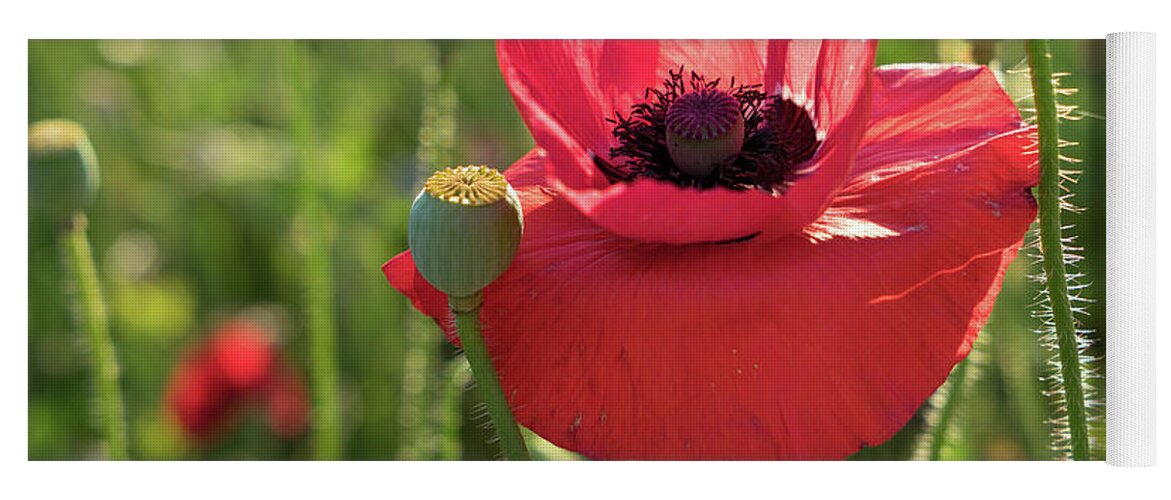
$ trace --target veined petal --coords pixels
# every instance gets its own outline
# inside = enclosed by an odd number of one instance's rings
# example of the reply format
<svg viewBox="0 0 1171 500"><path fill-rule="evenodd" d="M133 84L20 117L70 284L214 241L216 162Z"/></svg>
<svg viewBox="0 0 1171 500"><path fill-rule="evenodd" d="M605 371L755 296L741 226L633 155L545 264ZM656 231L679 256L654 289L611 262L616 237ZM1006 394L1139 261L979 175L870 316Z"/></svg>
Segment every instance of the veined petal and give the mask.
<svg viewBox="0 0 1171 500"><path fill-rule="evenodd" d="M872 86L870 120L858 150L855 172L859 174L877 168L912 161L926 161L959 151L997 135L1023 127L1017 107L999 84L991 71L982 66L915 64L883 66L875 70Z"/></svg>

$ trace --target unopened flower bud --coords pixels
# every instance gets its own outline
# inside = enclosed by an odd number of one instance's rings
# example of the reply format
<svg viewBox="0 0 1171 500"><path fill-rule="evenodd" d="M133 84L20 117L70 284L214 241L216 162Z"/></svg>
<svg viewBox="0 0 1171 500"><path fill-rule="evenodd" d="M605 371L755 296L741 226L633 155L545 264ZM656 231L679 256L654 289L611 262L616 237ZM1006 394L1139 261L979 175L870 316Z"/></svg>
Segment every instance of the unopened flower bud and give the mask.
<svg viewBox="0 0 1171 500"><path fill-rule="evenodd" d="M412 205L408 234L409 244L416 267L425 279L437 289L456 299L477 296L480 291L499 277L511 264L519 246L523 229L523 215L518 195L499 171L485 166L464 166L435 172L428 180Z"/></svg>
<svg viewBox="0 0 1171 500"><path fill-rule="evenodd" d="M45 210L53 217L64 220L87 206L97 189L99 180L98 162L84 130L79 124L69 120L51 119L37 122L29 126L29 174L30 206Z"/></svg>

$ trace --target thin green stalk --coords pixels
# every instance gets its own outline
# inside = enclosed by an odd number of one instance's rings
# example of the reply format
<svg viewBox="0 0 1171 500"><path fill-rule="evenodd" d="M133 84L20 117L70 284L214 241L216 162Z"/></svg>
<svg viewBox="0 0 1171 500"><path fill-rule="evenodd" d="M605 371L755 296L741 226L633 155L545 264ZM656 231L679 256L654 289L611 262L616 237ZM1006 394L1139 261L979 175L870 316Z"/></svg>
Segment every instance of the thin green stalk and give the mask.
<svg viewBox="0 0 1171 500"><path fill-rule="evenodd" d="M1028 264L1025 259L1019 259L1011 265L1004 278L1004 285L997 299L994 311L982 334L988 341L989 352L995 360L989 365L1002 378L1005 388L1004 414L1021 439L1029 460L1049 460L1052 456L1049 425L1047 421L1035 417L1046 412L1049 407L1042 382L1035 376L1035 368L1042 359L1036 336L1017 334L1029 331L1031 285L1026 281Z"/></svg>
<svg viewBox="0 0 1171 500"><path fill-rule="evenodd" d="M963 397L963 392L969 365L973 362L970 357L958 364L949 379L944 403L939 412L938 419L931 430L931 441L927 460L936 461L940 460L943 447L946 442L952 419Z"/></svg>
<svg viewBox="0 0 1171 500"><path fill-rule="evenodd" d="M67 272L76 294L80 322L86 336L91 367L94 377L99 420L108 458L114 460L125 460L129 458L124 410L119 381L120 373L116 350L109 331L107 312L101 285L86 232L87 220L83 213L77 212L60 236L60 244L68 263Z"/></svg>
<svg viewBox="0 0 1171 500"><path fill-rule="evenodd" d="M439 460L459 460L463 453L461 435L464 417L463 406L465 388L470 380L470 374L465 360L457 357L446 363L442 379L444 383L441 408L441 433L444 438L440 444L437 455Z"/></svg>
<svg viewBox="0 0 1171 500"><path fill-rule="evenodd" d="M313 430L312 441L313 458L317 460L336 460L342 458L341 411L337 390L338 382L336 362L336 335L333 305L333 278L331 254L332 245L330 215L321 195L318 177L329 170L320 168L315 155L312 105L301 54L295 42L287 42L284 52L284 68L292 93L290 130L296 151L298 203L299 211L297 219L302 225L303 273L309 347L309 377L314 404L312 411Z"/></svg>
<svg viewBox="0 0 1171 500"><path fill-rule="evenodd" d="M401 442L396 459L401 460L438 460L441 456L440 451L441 431L434 415L437 405L442 360L439 355L443 336L430 320L405 314L405 344L402 371L402 400L400 404Z"/></svg>
<svg viewBox="0 0 1171 500"><path fill-rule="evenodd" d="M465 355L470 365L478 387L481 392L499 438L504 457L508 460L530 460L528 451L498 378L481 332L479 319L480 307L477 306L469 311L459 312L459 308L451 308L455 316L458 333Z"/></svg>
<svg viewBox="0 0 1171 500"><path fill-rule="evenodd" d="M1052 311L1057 343L1061 378L1070 435L1070 448L1073 460L1088 460L1090 455L1087 420L1082 381L1082 366L1067 281L1064 248L1062 240L1061 161L1059 154L1059 118L1047 40L1027 40L1026 44L1032 77L1039 140L1040 184L1037 189L1039 208L1039 233L1047 291Z"/></svg>
<svg viewBox="0 0 1171 500"><path fill-rule="evenodd" d="M449 432L450 416L462 411L463 385L450 376L452 372L447 365L458 361L445 359L445 341L442 334L431 321L410 316L405 339L407 366L403 376L402 435L406 445L400 448L399 458L407 460L437 460L454 459L452 452L462 448L458 433ZM439 167L453 164L456 157L455 118L458 106L457 94L444 80L443 54L435 42L425 42L418 47L421 83L421 104L419 124L417 132L416 168L419 179L426 179Z"/></svg>
<svg viewBox="0 0 1171 500"><path fill-rule="evenodd" d="M313 201L302 199L303 219L309 232L305 258L306 300L308 319L308 333L310 360L310 376L315 403L312 416L314 424L313 445L315 460L336 460L342 458L342 446L340 405L337 391L338 381L336 363L336 333L334 325L332 278L332 264L330 258L330 239L327 235L326 212L318 200Z"/></svg>

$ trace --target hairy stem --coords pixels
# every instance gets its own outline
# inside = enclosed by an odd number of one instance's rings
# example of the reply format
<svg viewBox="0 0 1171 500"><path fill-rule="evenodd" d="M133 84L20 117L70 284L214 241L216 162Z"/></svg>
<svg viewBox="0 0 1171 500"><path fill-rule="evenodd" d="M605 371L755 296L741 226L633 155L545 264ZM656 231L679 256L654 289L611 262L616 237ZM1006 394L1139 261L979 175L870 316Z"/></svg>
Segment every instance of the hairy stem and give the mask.
<svg viewBox="0 0 1171 500"><path fill-rule="evenodd" d="M84 214L77 212L60 235L60 244L68 263L67 273L75 291L78 308L79 321L86 336L91 368L93 375L101 431L105 442L107 457L113 460L125 460L129 458L124 410L119 381L120 371L116 350L109 331L107 312L101 285L86 232L87 220Z"/></svg>
<svg viewBox="0 0 1171 500"><path fill-rule="evenodd" d="M321 197L318 178L330 169L322 169L315 158L312 104L301 53L295 42L287 42L284 52L284 64L287 80L292 86L292 97L290 129L296 153L298 202L299 212L296 217L300 227L303 260L302 273L309 345L309 377L313 399L312 416L313 428L312 443L313 457L317 460L336 460L342 458L341 411L337 390L338 380L336 362L336 335L333 302L333 278L331 254L332 243L330 213Z"/></svg>
<svg viewBox="0 0 1171 500"><path fill-rule="evenodd" d="M1043 266L1057 340L1061 379L1068 419L1071 452L1073 460L1088 460L1090 456L1087 420L1082 381L1082 367L1067 281L1062 233L1061 169L1059 153L1059 118L1047 40L1028 40L1026 43L1034 93L1039 141L1040 183L1037 189L1039 208L1039 231Z"/></svg>
<svg viewBox="0 0 1171 500"><path fill-rule="evenodd" d="M459 337L467 359L470 365L478 387L481 392L500 441L501 449L506 460L530 460L525 442L513 415L494 367L481 332L479 317L480 309L478 305L471 310L460 312L463 308L453 307Z"/></svg>

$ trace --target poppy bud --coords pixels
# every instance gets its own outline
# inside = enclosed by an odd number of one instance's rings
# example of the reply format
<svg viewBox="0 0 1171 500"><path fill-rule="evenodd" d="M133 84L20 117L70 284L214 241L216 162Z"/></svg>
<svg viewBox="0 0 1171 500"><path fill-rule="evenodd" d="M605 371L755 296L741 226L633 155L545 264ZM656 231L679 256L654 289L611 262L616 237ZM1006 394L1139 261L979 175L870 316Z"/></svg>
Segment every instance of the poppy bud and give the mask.
<svg viewBox="0 0 1171 500"><path fill-rule="evenodd" d="M29 126L29 192L39 194L29 198L35 206L39 205L56 218L65 220L75 212L85 208L98 187L98 163L85 131L79 124L69 120L51 119L37 122Z"/></svg>
<svg viewBox="0 0 1171 500"><path fill-rule="evenodd" d="M518 195L499 171L485 166L464 166L435 172L428 180L412 205L408 234L409 244L417 269L432 286L453 298L466 298L477 296L480 291L499 277L511 264L519 246L523 229L523 215Z"/></svg>
<svg viewBox="0 0 1171 500"><path fill-rule="evenodd" d="M709 176L720 163L741 151L745 135L745 122L737 100L727 93L711 88L706 88L695 92L684 94L671 103L665 118L667 147L671 158L677 168L691 177L702 178Z"/></svg>

